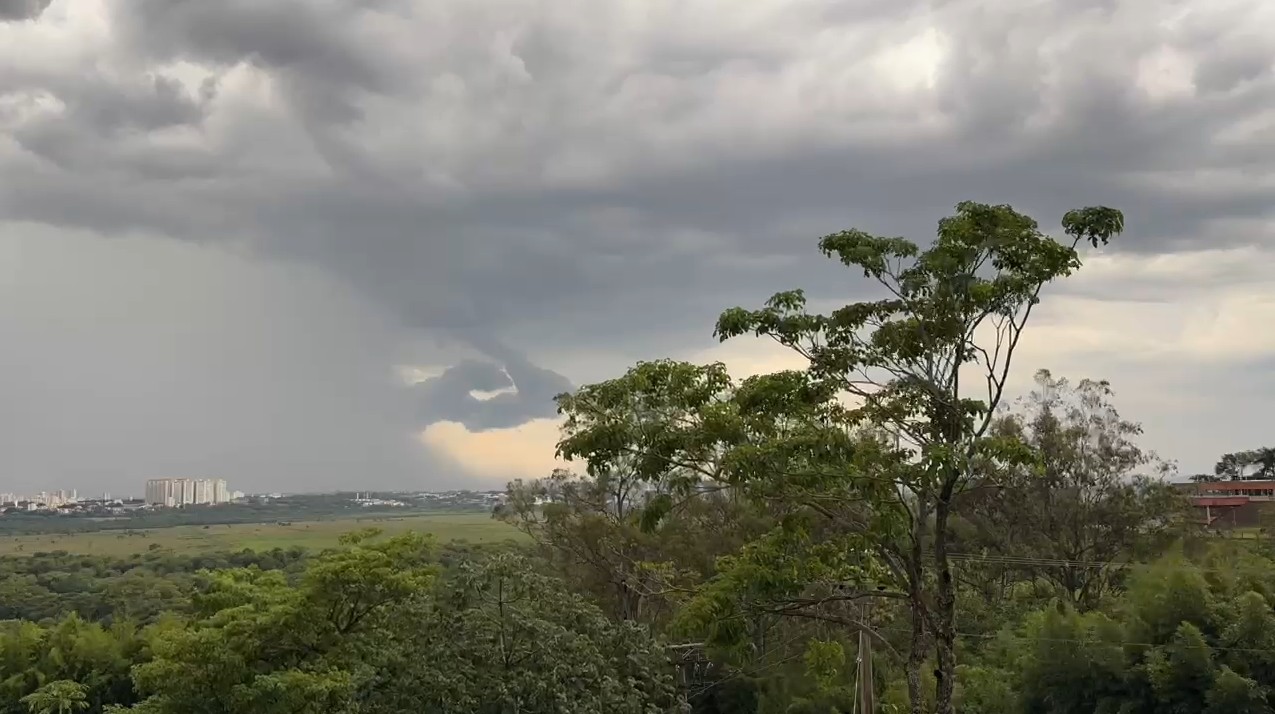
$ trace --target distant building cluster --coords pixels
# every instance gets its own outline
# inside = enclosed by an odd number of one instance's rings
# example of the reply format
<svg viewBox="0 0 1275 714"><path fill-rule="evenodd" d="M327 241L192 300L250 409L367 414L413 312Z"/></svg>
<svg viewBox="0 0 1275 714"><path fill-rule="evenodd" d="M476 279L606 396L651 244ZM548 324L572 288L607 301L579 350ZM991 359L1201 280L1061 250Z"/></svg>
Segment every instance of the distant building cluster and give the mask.
<svg viewBox="0 0 1275 714"><path fill-rule="evenodd" d="M452 508L459 507L470 507L483 510L488 509L497 504L505 502L505 491L484 491L454 490L439 492L420 492L414 496L426 506L433 504L441 505L445 504Z"/></svg>
<svg viewBox="0 0 1275 714"><path fill-rule="evenodd" d="M50 514L65 516L86 514L109 515L119 515L145 508L146 504L141 499L121 498L114 498L108 493L85 497L78 494L76 490L43 491L35 494L0 493L0 516L11 515L17 513Z"/></svg>
<svg viewBox="0 0 1275 714"><path fill-rule="evenodd" d="M28 510L51 509L77 503L78 497L76 489L71 490L43 491L37 494L25 495L10 493L0 493L0 506L16 506Z"/></svg>
<svg viewBox="0 0 1275 714"><path fill-rule="evenodd" d="M187 505L216 504L227 503L234 499L227 486L227 482L222 479L164 478L147 480L145 490L145 500L147 504L169 507L175 507Z"/></svg>
<svg viewBox="0 0 1275 714"><path fill-rule="evenodd" d="M363 507L406 507L410 505L402 500L392 499L386 499L373 497L368 494L356 493L353 502Z"/></svg>

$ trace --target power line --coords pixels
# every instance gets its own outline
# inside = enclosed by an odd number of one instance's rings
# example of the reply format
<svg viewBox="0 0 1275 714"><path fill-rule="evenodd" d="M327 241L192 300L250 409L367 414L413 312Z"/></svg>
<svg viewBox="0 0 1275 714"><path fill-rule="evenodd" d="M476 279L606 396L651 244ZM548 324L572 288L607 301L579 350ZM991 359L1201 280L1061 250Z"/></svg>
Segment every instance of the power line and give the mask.
<svg viewBox="0 0 1275 714"><path fill-rule="evenodd" d="M1035 642L1069 643L1085 645L1100 645L1142 647L1160 647L1171 643L1166 643L1158 645L1153 643L1119 640L1085 640L1073 638L1055 638L1031 636L1024 636L1010 633L1010 636L1019 640ZM1212 651L1217 651L1256 654L1275 654L1275 648L1250 648L1221 645L1210 645L1206 643L1198 646L1180 645L1188 649L1206 649ZM956 636L979 639L995 639L1001 637L1002 633L989 633L985 634L956 632Z"/></svg>
<svg viewBox="0 0 1275 714"><path fill-rule="evenodd" d="M961 553L951 553L947 556L952 560L976 563L981 562L1009 565L1086 568L1100 569L1105 568L1135 569L1195 570L1200 572L1227 573L1235 572L1234 566L1225 567L1201 565L1190 563L1113 561L1079 560L1025 556L1019 556Z"/></svg>

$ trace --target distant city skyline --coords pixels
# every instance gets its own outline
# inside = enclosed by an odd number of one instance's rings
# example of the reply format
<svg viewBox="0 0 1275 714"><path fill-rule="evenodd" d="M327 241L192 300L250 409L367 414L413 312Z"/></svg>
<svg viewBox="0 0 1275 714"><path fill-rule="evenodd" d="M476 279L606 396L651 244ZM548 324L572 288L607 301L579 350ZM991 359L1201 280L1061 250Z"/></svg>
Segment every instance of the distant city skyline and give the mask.
<svg viewBox="0 0 1275 714"><path fill-rule="evenodd" d="M0 492L0 504L14 504L24 502L36 503L54 507L69 503L76 503L79 499L77 489L60 489L53 491L44 490L37 492L25 494L16 492Z"/></svg>

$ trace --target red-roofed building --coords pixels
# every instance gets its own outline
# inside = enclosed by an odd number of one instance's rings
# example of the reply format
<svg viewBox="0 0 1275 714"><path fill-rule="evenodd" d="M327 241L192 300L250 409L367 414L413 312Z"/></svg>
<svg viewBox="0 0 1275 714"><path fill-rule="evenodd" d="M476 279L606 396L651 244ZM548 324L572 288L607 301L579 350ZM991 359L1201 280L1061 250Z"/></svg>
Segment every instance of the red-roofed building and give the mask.
<svg viewBox="0 0 1275 714"><path fill-rule="evenodd" d="M1269 509L1275 509L1275 481L1228 481L1176 484L1177 488L1188 495L1201 523L1207 528L1221 530L1260 527L1262 513Z"/></svg>

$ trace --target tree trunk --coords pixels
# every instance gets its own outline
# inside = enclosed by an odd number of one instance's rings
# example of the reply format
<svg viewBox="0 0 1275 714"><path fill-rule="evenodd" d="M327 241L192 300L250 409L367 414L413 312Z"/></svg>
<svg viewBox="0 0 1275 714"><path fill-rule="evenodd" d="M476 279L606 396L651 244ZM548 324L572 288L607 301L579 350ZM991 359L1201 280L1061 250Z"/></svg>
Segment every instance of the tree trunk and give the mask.
<svg viewBox="0 0 1275 714"><path fill-rule="evenodd" d="M954 481L943 492L937 501L935 509L934 558L937 577L936 609L934 626L937 661L935 673L936 681L935 714L955 714L953 699L956 673L955 582L952 575L948 547L948 523Z"/></svg>
<svg viewBox="0 0 1275 714"><path fill-rule="evenodd" d="M924 544L926 539L929 511L925 496L919 493L913 541L907 559L909 599L911 610L911 637L909 655L905 665L905 671L911 714L925 714L926 700L921 671L928 654L927 620L929 615L925 595L925 561Z"/></svg>
<svg viewBox="0 0 1275 714"><path fill-rule="evenodd" d="M912 714L925 714L926 700L925 693L922 681L921 670L925 660L927 649L925 619L926 615L922 605L918 602L914 601L912 605L912 629L909 655L905 665L905 674L910 705Z"/></svg>
<svg viewBox="0 0 1275 714"><path fill-rule="evenodd" d="M933 538L933 559L937 580L932 627L934 631L936 651L936 669L935 714L955 714L953 701L956 673L956 585L952 573L949 549L950 529L949 521L957 488L965 475L965 466L948 463L943 466L934 505L935 523ZM954 446L962 442L963 435L962 416L954 410L960 396L959 381L954 379L951 398L938 409L936 422L938 442Z"/></svg>

